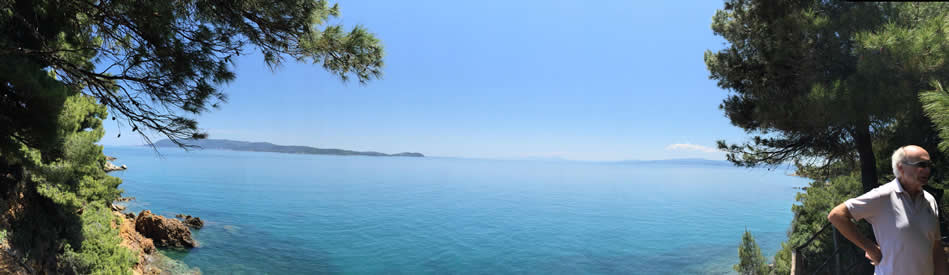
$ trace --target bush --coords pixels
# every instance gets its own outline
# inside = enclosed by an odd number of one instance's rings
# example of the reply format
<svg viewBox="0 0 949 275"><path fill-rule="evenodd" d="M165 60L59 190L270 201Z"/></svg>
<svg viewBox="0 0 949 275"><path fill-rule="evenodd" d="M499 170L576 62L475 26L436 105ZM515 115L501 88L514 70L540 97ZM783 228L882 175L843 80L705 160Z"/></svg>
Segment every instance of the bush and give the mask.
<svg viewBox="0 0 949 275"><path fill-rule="evenodd" d="M781 242L781 249L776 253L774 257L774 261L773 274L780 275L786 275L790 274L791 270L791 261L792 247L786 242Z"/></svg>
<svg viewBox="0 0 949 275"><path fill-rule="evenodd" d="M827 216L832 208L847 200L860 194L862 188L858 174L855 173L847 176L841 176L833 178L828 181L818 181L812 182L805 192L799 193L795 198L800 204L793 205L794 218L789 242L793 248L802 245L813 235L829 223ZM826 238L817 238L804 250L808 253L823 254L825 250L832 249L832 236L828 234Z"/></svg>
<svg viewBox="0 0 949 275"><path fill-rule="evenodd" d="M791 205L794 216L789 234L789 241L782 243L782 248L774 257L775 274L789 274L790 272L792 250L796 247L800 247L811 237L829 223L827 216L832 208L850 198L858 196L862 190L859 174L853 173L846 176L838 176L826 181L817 180L811 183L804 192L800 192L796 197L798 204ZM809 262L826 260L833 254L833 231L829 229L818 236L809 244L800 250L801 256ZM842 263L847 263L862 259L863 251L855 251L854 255L842 254ZM872 229L868 223L864 221L858 223L858 231L867 236L872 236ZM849 241L841 236L837 241L841 248L850 245ZM812 264L806 268L817 268Z"/></svg>
<svg viewBox="0 0 949 275"><path fill-rule="evenodd" d="M65 251L60 257L60 272L79 274L131 274L131 269L138 260L131 251L120 245L121 241L118 230L112 227L113 223L118 224L119 220L114 217L109 209L102 205L93 204L86 208L81 215L82 225L82 242L78 250L66 243Z"/></svg>

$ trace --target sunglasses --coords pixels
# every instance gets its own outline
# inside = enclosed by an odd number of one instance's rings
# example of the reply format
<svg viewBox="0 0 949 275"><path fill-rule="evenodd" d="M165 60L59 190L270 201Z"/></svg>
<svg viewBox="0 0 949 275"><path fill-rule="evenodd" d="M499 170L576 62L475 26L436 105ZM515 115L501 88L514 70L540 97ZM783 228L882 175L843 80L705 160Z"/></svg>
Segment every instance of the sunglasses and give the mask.
<svg viewBox="0 0 949 275"><path fill-rule="evenodd" d="M931 161L918 161L916 162L901 162L904 163L902 164L909 165L921 168L930 168L933 166Z"/></svg>

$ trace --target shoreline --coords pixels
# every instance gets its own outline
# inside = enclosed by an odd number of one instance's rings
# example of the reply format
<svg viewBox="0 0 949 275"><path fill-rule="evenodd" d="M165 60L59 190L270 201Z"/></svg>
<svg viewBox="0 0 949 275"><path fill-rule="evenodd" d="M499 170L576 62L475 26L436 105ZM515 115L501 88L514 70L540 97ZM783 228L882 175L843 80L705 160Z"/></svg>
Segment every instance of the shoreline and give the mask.
<svg viewBox="0 0 949 275"><path fill-rule="evenodd" d="M114 224L111 226L119 228L119 236L122 240L121 245L131 251L137 256L138 262L133 268L133 274L140 275L155 275L171 273L172 274L202 274L199 267L191 267L181 261L170 258L161 251L164 248L160 248L154 244L154 240L144 236L136 230L136 215L133 213L124 213L125 205L114 203L122 203L118 200L112 204L122 206L123 210L112 210L113 215L119 220L119 224Z"/></svg>
<svg viewBox="0 0 949 275"><path fill-rule="evenodd" d="M138 217L150 211L144 210L138 215L132 212L127 212L129 203L138 200L134 197L120 197L110 203L111 212L119 224L113 222L112 227L120 229L118 234L121 240L120 245L130 250L137 258L137 262L133 267L133 275L155 275L171 273L176 274L202 274L198 267L189 267L184 262L172 259L161 252L153 239L145 236L139 230ZM127 165L116 166L110 162L118 159L112 156L106 156L107 161L104 168L105 172L122 171L127 169ZM178 221L176 219L155 215L162 220ZM190 233L191 227L185 227Z"/></svg>

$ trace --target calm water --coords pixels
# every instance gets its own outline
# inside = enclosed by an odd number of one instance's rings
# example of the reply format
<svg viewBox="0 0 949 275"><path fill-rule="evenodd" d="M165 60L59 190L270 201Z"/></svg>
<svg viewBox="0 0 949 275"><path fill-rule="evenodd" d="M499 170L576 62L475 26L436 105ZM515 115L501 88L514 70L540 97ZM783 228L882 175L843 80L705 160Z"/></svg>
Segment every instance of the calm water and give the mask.
<svg viewBox="0 0 949 275"><path fill-rule="evenodd" d="M565 274L591 273L608 274L728 274L737 260L737 247L745 227L752 231L768 258L777 251L792 218L790 207L798 187L806 184L805 180L784 175L782 171L751 170L721 166L642 165L576 162L510 161L439 158L391 158L323 156L205 150L191 153L163 148L163 159L146 147L106 147L105 153L120 158L115 163L129 165L129 170L112 174L124 179L125 195L138 198L128 205L133 212L148 209L170 217L179 212L201 217L207 225L193 235L202 245L188 253L164 252L207 274Z"/></svg>

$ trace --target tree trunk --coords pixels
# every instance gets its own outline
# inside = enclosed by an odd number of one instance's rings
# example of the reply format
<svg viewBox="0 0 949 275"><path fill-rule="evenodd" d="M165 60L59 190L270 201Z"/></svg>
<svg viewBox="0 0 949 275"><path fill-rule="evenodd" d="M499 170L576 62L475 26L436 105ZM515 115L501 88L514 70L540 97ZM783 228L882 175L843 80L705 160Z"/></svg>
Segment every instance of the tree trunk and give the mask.
<svg viewBox="0 0 949 275"><path fill-rule="evenodd" d="M854 138L856 145L861 168L861 181L864 194L877 186L877 175L875 159L869 129L869 124L865 119L857 122L855 126Z"/></svg>

